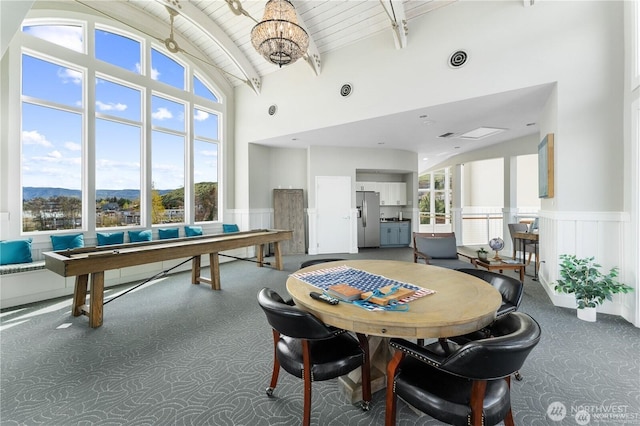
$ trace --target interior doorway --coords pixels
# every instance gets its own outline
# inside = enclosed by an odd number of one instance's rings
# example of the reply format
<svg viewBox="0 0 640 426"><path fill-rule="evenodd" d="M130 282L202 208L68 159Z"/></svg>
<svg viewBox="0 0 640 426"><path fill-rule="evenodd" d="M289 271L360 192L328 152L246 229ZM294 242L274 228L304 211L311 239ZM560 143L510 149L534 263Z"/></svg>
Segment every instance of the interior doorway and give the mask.
<svg viewBox="0 0 640 426"><path fill-rule="evenodd" d="M351 192L352 184L350 176L316 176L316 183L317 238L317 254L346 253L350 252L351 232Z"/></svg>

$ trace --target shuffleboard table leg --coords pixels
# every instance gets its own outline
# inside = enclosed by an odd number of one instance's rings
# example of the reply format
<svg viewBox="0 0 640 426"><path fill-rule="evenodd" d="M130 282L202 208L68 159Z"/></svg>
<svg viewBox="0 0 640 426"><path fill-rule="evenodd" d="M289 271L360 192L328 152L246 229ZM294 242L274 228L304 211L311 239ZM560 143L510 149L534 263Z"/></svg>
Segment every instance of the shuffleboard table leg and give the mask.
<svg viewBox="0 0 640 426"><path fill-rule="evenodd" d="M258 244L256 247L257 253L256 258L257 256L257 262L259 267L263 267L264 265L264 245L262 244Z"/></svg>
<svg viewBox="0 0 640 426"><path fill-rule="evenodd" d="M99 272L95 272L91 274L90 310L89 315L89 326L92 328L96 328L101 326L103 322L103 311L104 289L104 270Z"/></svg>
<svg viewBox="0 0 640 426"><path fill-rule="evenodd" d="M211 285L213 290L220 290L221 288L220 278L219 257L217 252L215 253L210 253L209 256L210 267L211 281Z"/></svg>
<svg viewBox="0 0 640 426"><path fill-rule="evenodd" d="M281 252L280 242L278 241L274 243L274 247L275 265L278 270L283 270L283 266Z"/></svg>
<svg viewBox="0 0 640 426"><path fill-rule="evenodd" d="M86 298L88 282L88 274L76 276L74 291L73 307L72 312L73 316L78 316L82 315L82 311L81 307L86 303Z"/></svg>
<svg viewBox="0 0 640 426"><path fill-rule="evenodd" d="M198 284L200 283L201 261L201 255L197 255L193 257L192 262L192 284Z"/></svg>

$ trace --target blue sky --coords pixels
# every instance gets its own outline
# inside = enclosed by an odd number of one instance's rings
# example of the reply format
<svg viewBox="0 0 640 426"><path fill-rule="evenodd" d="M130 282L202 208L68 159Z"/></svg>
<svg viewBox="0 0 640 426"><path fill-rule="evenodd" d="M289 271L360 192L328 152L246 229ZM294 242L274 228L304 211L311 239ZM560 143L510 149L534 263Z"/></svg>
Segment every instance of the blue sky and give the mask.
<svg viewBox="0 0 640 426"><path fill-rule="evenodd" d="M79 113L83 108L83 74L79 71L27 55L23 55L23 95L70 107L71 111L45 107L25 102L22 111L23 126L22 137L23 155L22 186L42 186L80 189L82 180L82 119ZM96 157L95 168L97 189L139 189L141 161L141 122L144 109L142 92L101 75L96 80L95 108L97 117L95 127ZM156 189L172 189L184 186L185 160L185 136L177 133L185 131L186 105L163 97L161 93L153 93L151 107L152 126L156 129L151 132L152 157L152 181ZM194 113L195 149L195 181L217 181L217 148L215 144L198 141L198 136L213 139L218 139L218 116L197 108ZM140 44L136 41L104 31L96 30L96 58L136 73L141 73ZM25 32L80 52L84 52L82 27L73 26L33 26L24 28ZM184 87L184 69L178 63L152 48L150 74L152 79L180 88ZM193 81L195 94L217 101L214 95L197 78Z"/></svg>

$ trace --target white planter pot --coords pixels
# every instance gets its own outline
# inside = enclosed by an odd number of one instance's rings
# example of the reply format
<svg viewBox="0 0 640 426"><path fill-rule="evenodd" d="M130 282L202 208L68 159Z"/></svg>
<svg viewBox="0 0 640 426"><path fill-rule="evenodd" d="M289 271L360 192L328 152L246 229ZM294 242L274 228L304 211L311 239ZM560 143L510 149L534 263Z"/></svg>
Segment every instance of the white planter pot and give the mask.
<svg viewBox="0 0 640 426"><path fill-rule="evenodd" d="M577 317L582 320L591 322L595 322L596 320L597 313L596 308L590 307L589 307L581 309L577 309Z"/></svg>

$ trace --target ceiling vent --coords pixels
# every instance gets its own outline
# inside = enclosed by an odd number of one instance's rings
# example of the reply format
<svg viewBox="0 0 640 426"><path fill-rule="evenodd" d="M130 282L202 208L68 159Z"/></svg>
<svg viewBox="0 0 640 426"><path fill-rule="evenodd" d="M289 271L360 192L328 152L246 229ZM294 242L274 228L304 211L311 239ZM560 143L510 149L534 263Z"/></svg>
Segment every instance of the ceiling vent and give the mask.
<svg viewBox="0 0 640 426"><path fill-rule="evenodd" d="M447 133L442 134L437 137L444 138L450 138L456 135L456 134L451 132L447 132Z"/></svg>
<svg viewBox="0 0 640 426"><path fill-rule="evenodd" d="M353 91L353 88L351 84L349 83L344 83L340 89L340 94L342 97L346 97L350 96Z"/></svg>
<svg viewBox="0 0 640 426"><path fill-rule="evenodd" d="M271 116L275 115L277 111L277 107L274 103L274 105L269 106L268 110L268 114Z"/></svg>
<svg viewBox="0 0 640 426"><path fill-rule="evenodd" d="M468 55L466 51L462 50L458 50L458 51L453 52L449 57L448 63L450 67L456 69L462 67L466 63L468 59Z"/></svg>

